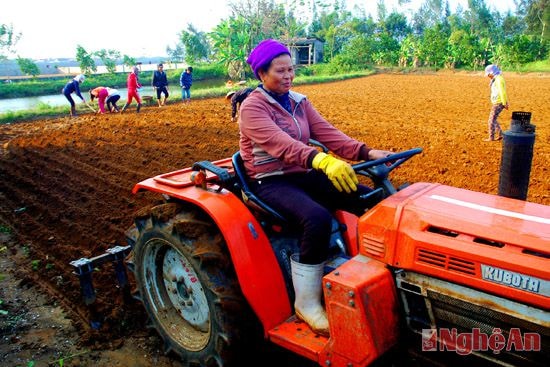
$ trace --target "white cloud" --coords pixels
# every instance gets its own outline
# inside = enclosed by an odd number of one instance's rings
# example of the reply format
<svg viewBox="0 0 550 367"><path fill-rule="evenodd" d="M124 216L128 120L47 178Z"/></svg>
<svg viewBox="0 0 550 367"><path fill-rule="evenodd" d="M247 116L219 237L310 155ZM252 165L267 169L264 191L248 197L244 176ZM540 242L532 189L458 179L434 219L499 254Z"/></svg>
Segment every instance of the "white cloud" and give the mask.
<svg viewBox="0 0 550 367"><path fill-rule="evenodd" d="M36 58L75 57L77 45L81 45L89 52L105 49L115 49L132 57L147 56L164 56L167 45L174 46L177 41L178 33L190 23L201 31L210 31L222 20L229 16L228 2L224 0L165 0L160 2L140 0L128 1L98 0L90 2L80 2L72 0L40 1L34 0L3 1L0 23L13 25L14 29L22 33L22 37L16 46L16 55L23 57ZM347 0L348 6L359 5L372 14L376 13L376 0ZM488 4L502 12L508 9L514 9L513 0L487 0ZM452 12L456 9L456 4L461 3L463 7L467 7L467 0L450 0ZM397 9L397 0L385 0L388 10ZM410 7L414 8L422 0L414 0ZM287 3L294 0L275 0L282 3Z"/></svg>
<svg viewBox="0 0 550 367"><path fill-rule="evenodd" d="M165 0L161 2L139 0L127 1L98 0L90 2L79 2L71 0L43 1L29 0L3 1L0 24L12 24L15 30L23 34L16 46L16 53L22 57L36 58L57 57L75 57L77 44L81 45L89 52L101 49L114 49L131 56L158 56L165 55L166 46L175 44L180 31L187 28L187 24L191 23L200 30L209 31L223 19L229 16L227 2L223 0L203 0L197 1Z"/></svg>

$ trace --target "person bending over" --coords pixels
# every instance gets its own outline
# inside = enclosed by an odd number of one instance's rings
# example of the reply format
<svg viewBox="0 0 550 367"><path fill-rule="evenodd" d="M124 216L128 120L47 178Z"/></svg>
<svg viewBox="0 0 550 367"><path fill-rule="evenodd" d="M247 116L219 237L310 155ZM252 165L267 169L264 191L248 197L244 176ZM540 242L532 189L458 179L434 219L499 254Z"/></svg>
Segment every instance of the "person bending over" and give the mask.
<svg viewBox="0 0 550 367"><path fill-rule="evenodd" d="M253 90L253 88L246 88L236 91L230 92L226 95L226 99L230 100L232 110L231 115L231 121L236 122L237 120L238 110L243 102Z"/></svg>
<svg viewBox="0 0 550 367"><path fill-rule="evenodd" d="M82 100L82 103L86 103L86 102L80 91L80 84L84 82L85 78L84 74L79 74L66 84L62 90L63 95L66 97L70 104L70 117L77 117L76 110L76 105L74 100L71 94L74 93Z"/></svg>

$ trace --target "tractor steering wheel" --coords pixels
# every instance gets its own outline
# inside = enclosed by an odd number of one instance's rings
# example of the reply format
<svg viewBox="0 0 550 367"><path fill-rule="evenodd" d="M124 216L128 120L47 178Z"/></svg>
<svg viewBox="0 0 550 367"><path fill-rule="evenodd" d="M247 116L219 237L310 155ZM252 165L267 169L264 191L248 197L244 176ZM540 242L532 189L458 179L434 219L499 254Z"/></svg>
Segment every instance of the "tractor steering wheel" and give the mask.
<svg viewBox="0 0 550 367"><path fill-rule="evenodd" d="M422 148L416 148L390 155L380 159L370 161L366 161L352 165L352 167L357 174L369 177L373 182L375 187L372 192L362 196L365 200L371 196L378 195L382 190L384 199L385 198L397 192L396 189L390 181L388 177L390 172L415 155L422 152Z"/></svg>

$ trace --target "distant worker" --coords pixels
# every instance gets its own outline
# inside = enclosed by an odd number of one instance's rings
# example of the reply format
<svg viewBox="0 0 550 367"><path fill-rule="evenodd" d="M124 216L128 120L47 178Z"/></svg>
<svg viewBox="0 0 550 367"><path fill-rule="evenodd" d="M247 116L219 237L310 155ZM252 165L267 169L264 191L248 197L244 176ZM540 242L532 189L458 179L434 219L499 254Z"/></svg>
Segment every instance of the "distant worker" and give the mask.
<svg viewBox="0 0 550 367"><path fill-rule="evenodd" d="M192 85L192 77L193 67L189 66L186 70L183 71L180 77L180 85L182 89L182 101L188 103L190 102L191 98L191 94L190 89Z"/></svg>
<svg viewBox="0 0 550 367"><path fill-rule="evenodd" d="M127 82L127 100L125 104L122 108L121 113L125 111L125 110L132 102L133 98L137 99L136 100L137 104L136 112L139 113L141 106L141 98L138 89L142 87L139 81L139 68L135 65L132 72L128 75Z"/></svg>
<svg viewBox="0 0 550 367"><path fill-rule="evenodd" d="M238 110L243 101L245 100L254 89L252 88L245 88L240 90L235 92L235 91L230 92L226 95L226 99L230 99L231 103L232 110L231 117L231 121L233 122L237 121Z"/></svg>
<svg viewBox="0 0 550 367"><path fill-rule="evenodd" d="M98 98L98 103L99 109L98 113L102 114L105 113L105 103L107 103L107 109L111 112L119 112L118 107L115 103L120 99L120 95L117 89L107 88L101 86L90 90L90 98L92 102L96 98Z"/></svg>
<svg viewBox="0 0 550 367"><path fill-rule="evenodd" d="M502 111L509 108L508 99L506 91L506 85L500 69L496 65L492 64L485 67L485 76L490 77L490 98L492 105L488 121L488 130L489 136L483 140L487 142L501 140L502 138L502 129L497 119Z"/></svg>
<svg viewBox="0 0 550 367"><path fill-rule="evenodd" d="M156 70L153 75L152 85L156 92L158 102L158 106L160 107L164 106L165 102L169 95L168 88L168 83L167 76L163 69L163 64L159 63ZM164 98L161 100L161 94L164 94Z"/></svg>
<svg viewBox="0 0 550 367"><path fill-rule="evenodd" d="M106 102L107 106L107 109L111 112L119 112L119 109L117 105L118 100L121 98L120 93L117 89L107 87L108 95Z"/></svg>
<svg viewBox="0 0 550 367"><path fill-rule="evenodd" d="M70 116L73 117L77 116L76 111L76 106L74 101L71 95L73 92L81 99L83 103L87 103L86 102L80 91L80 84L85 80L85 76L82 74L78 74L80 75L75 76L71 81L66 84L62 90L62 94L66 97L70 104Z"/></svg>

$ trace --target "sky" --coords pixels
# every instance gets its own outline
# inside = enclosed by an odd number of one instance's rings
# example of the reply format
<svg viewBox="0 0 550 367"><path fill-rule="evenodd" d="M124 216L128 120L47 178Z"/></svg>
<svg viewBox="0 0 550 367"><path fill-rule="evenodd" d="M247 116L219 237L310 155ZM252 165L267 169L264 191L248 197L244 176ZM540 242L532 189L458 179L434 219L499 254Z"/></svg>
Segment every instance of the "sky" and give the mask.
<svg viewBox="0 0 550 367"><path fill-rule="evenodd" d="M178 35L189 23L199 30L209 32L222 20L230 17L230 9L226 0L164 0L159 3L155 1L135 0L126 1L108 0L83 1L67 0L42 1L38 0L2 1L0 24L12 25L15 31L22 33L21 38L15 47L15 54L9 55L10 58L19 57L35 59L75 57L77 45L81 45L88 53L104 49L114 49L132 57L166 56L166 46L174 47L178 40ZM486 0L488 6L502 13L515 8L512 0ZM354 4L360 6L375 17L377 0L347 0L350 10ZM467 0L450 0L451 12L455 11L458 3L467 8ZM397 0L385 0L387 11L397 9ZM404 11L412 10L423 0L414 0ZM283 3L293 0L274 0Z"/></svg>

